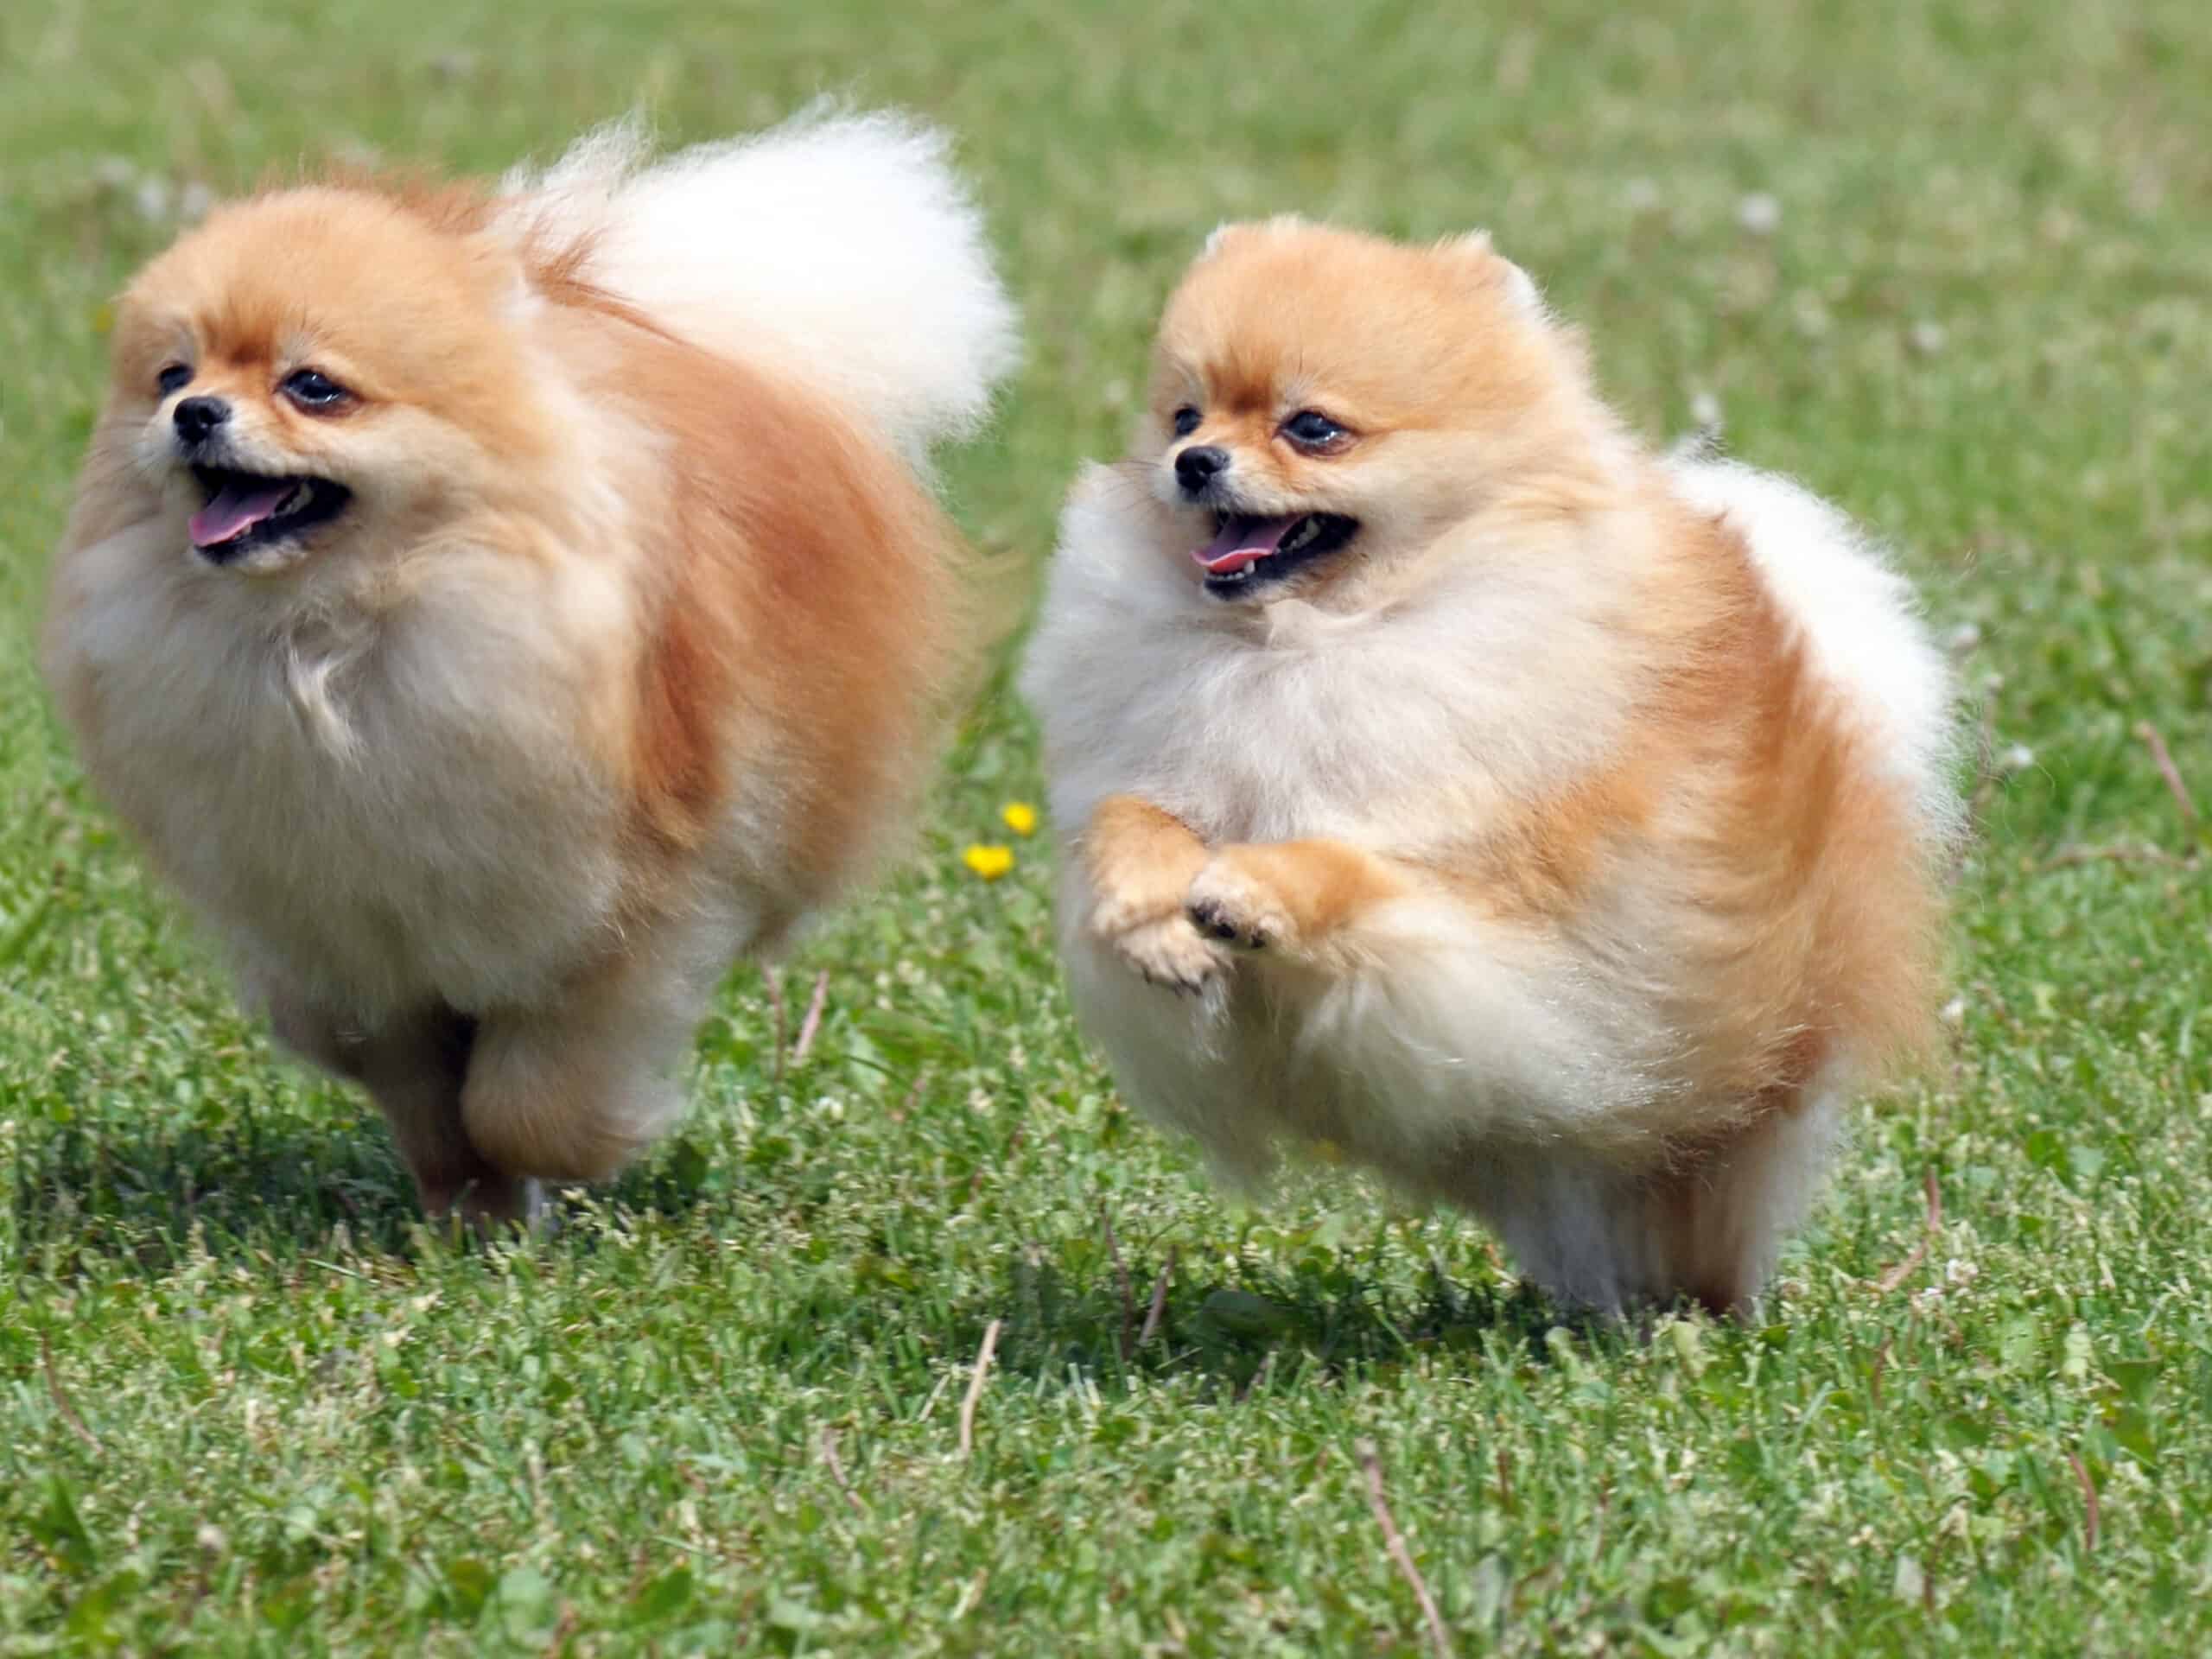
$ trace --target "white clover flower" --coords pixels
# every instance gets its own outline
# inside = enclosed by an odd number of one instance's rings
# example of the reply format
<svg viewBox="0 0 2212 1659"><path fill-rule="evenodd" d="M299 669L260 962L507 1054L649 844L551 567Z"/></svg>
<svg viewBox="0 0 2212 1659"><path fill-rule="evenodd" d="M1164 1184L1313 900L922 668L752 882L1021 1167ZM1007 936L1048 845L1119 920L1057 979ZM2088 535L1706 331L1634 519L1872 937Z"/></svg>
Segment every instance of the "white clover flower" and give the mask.
<svg viewBox="0 0 2212 1659"><path fill-rule="evenodd" d="M1766 236L1773 234L1779 226L1782 214L1781 205L1776 197L1768 193L1759 192L1745 195L1738 203L1737 213L1738 222L1744 230L1755 235Z"/></svg>

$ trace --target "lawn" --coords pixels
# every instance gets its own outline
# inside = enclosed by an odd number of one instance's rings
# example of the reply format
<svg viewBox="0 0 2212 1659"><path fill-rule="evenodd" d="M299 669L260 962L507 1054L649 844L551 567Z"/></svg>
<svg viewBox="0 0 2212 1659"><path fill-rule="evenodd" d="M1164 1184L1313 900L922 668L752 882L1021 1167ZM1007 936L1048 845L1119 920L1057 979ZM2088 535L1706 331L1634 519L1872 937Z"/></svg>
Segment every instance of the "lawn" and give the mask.
<svg viewBox="0 0 2212 1659"><path fill-rule="evenodd" d="M20 0L0 10L0 1145L10 1171L0 1324L0 1651L1425 1654L1433 1638L1371 1506L1361 1442L1457 1653L2123 1654L2212 1651L2212 863L2140 732L2147 724L2212 813L2212 151L2203 140L2212 12L2196 0L1521 4L705 4L697 0L212 0L190 7ZM206 948L87 793L35 675L39 590L100 385L105 297L198 201L305 156L356 152L492 169L634 104L686 139L767 121L825 88L914 105L955 128L1028 318L1029 359L994 433L945 469L960 518L1025 594L1076 463L1119 448L1163 295L1217 220L1293 208L1420 236L1485 225L1592 334L1605 386L1643 430L1665 437L1717 408L1737 454L1803 477L1895 541L1961 664L1980 838L1961 879L1948 1059L1926 1084L1861 1103L1835 1185L1756 1325L1674 1319L1625 1333L1561 1319L1474 1225L1319 1171L1255 1211L1211 1192L1189 1151L1132 1118L1071 1026L1049 950L1050 853L999 819L1040 794L1032 727L1001 681L965 724L912 854L779 972L738 971L702 1036L688 1123L620 1184L571 1200L557 1237L488 1250L423 1228L375 1114L242 1023ZM971 842L1011 845L1013 871L985 882L961 861Z"/></svg>

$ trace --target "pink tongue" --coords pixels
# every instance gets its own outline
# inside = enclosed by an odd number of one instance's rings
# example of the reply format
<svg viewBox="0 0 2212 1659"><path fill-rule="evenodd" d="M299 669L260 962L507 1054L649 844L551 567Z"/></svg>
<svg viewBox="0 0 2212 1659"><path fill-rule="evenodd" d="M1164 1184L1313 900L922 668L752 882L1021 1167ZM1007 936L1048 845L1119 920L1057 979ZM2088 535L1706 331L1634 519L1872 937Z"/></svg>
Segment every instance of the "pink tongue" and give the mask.
<svg viewBox="0 0 2212 1659"><path fill-rule="evenodd" d="M273 515L296 486L293 482L280 482L264 489L242 490L235 485L226 484L207 505L190 516L188 530L195 546L206 548L229 542Z"/></svg>
<svg viewBox="0 0 2212 1659"><path fill-rule="evenodd" d="M1207 546L1193 550L1192 556L1211 575L1238 571L1275 552L1284 536L1298 523L1302 515L1262 518L1233 517Z"/></svg>

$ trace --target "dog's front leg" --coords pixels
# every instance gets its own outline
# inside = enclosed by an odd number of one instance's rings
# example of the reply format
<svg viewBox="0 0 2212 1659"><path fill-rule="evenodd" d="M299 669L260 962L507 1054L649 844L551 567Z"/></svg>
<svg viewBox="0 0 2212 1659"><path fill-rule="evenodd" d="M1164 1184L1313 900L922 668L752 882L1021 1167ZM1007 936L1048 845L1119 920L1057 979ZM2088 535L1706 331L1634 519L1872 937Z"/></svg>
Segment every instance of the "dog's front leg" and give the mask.
<svg viewBox="0 0 2212 1659"><path fill-rule="evenodd" d="M1185 912L1198 931L1231 948L1293 962L1325 963L1355 948L1363 919L1378 909L1412 893L1414 882L1402 866L1340 840L1309 839L1279 842L1234 842L1218 847L1193 878L1184 898Z"/></svg>
<svg viewBox="0 0 2212 1659"><path fill-rule="evenodd" d="M1181 820L1137 797L1124 795L1107 798L1093 812L1080 842L1080 858L1091 902L1084 924L1095 937L1111 945L1127 966L1149 982L1185 994L1203 991L1218 977L1228 960L1221 949L1198 932L1185 912L1185 899L1193 878L1209 860L1205 843Z"/></svg>

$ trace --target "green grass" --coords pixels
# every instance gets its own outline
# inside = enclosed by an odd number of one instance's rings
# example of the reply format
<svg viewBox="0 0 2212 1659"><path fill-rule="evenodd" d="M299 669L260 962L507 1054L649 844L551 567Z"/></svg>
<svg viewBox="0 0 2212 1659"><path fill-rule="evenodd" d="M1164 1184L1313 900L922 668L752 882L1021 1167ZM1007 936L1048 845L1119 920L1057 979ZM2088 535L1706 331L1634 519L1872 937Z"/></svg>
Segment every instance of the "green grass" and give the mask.
<svg viewBox="0 0 2212 1659"><path fill-rule="evenodd" d="M2134 728L2152 721L2212 810L2212 158L2202 125L2212 12L2193 0L1872 0L1500 6L763 3L16 0L0 29L0 1149L11 1166L0 1321L0 1650L1266 1654L1422 1651L1421 1619L1369 1512L1354 1443L1378 1444L1393 1510L1461 1652L2112 1653L2212 1649L2212 1033L2207 870ZM1188 1152L1132 1120L1072 1029L1051 959L1043 838L987 886L957 856L1039 785L1030 725L1001 690L964 732L913 858L785 969L791 1025L822 971L828 1013L804 1062L784 1061L758 975L741 971L702 1035L687 1127L548 1243L486 1251L424 1231L372 1112L284 1062L237 1016L209 956L86 793L35 680L30 642L43 571L100 385L102 300L171 230L155 197L346 147L486 169L638 102L685 138L762 121L831 87L919 106L956 128L1029 317L1030 359L995 435L950 468L961 517L989 550L1038 558L1076 461L1119 447L1154 314L1180 264L1217 219L1295 207L1411 234L1489 225L1593 337L1610 392L1655 435L1717 397L1738 454L1803 476L1897 542L1944 630L1980 630L1965 666L2008 765L1960 893L1954 1053L1933 1085L1863 1103L1835 1187L1758 1328L1674 1323L1648 1340L1558 1323L1470 1222L1406 1213L1361 1183L1303 1179L1262 1215L1211 1193ZM963 1460L958 1414L989 1322L1003 1328ZM1942 1231L1893 1289L1881 1282L1922 1241L1928 1179L1942 1194ZM1147 1345L1128 1334L1165 1271L1164 1317ZM1780 205L1770 235L1738 222L1753 192ZM2148 844L2163 861L2055 857Z"/></svg>

